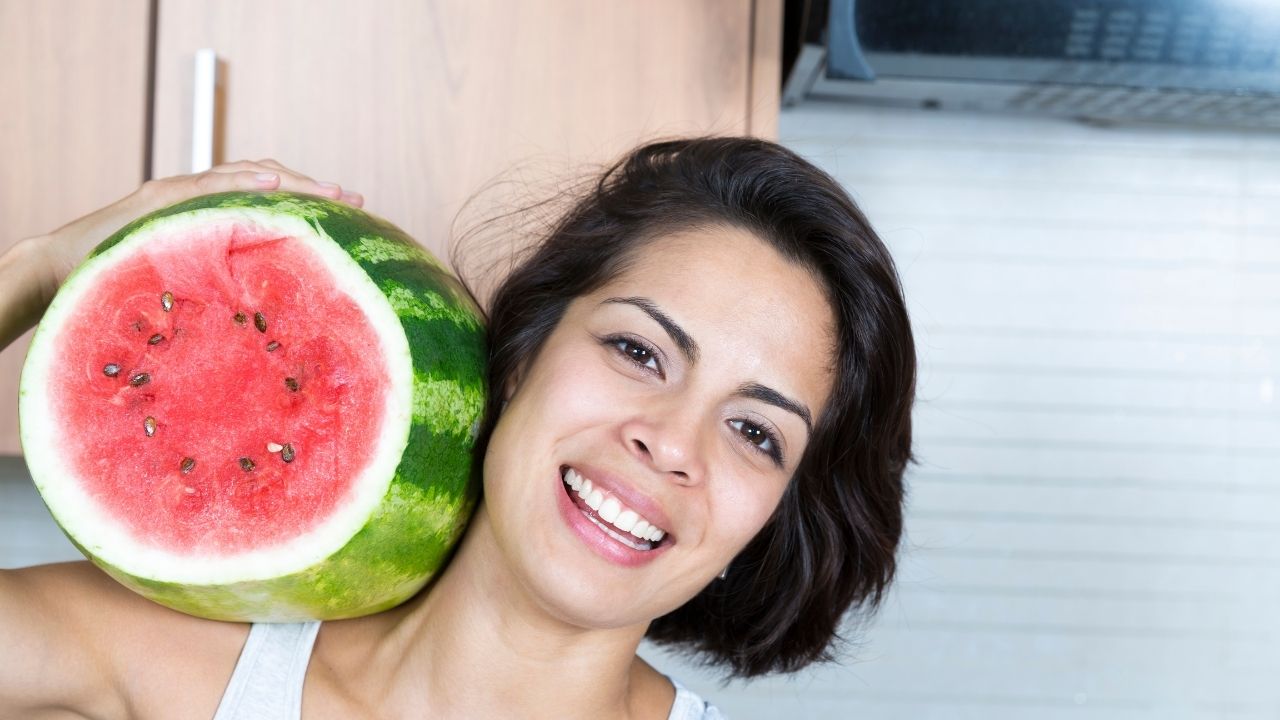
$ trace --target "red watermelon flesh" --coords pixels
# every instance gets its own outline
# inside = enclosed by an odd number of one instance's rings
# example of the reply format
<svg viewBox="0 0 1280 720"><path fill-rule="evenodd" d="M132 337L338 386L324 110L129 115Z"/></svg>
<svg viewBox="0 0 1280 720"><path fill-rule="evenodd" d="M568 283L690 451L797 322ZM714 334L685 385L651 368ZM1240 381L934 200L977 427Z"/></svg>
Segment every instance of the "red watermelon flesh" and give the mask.
<svg viewBox="0 0 1280 720"><path fill-rule="evenodd" d="M485 399L485 349L482 316L456 277L403 231L377 216L321 198L290 193L229 193L196 197L135 220L104 240L63 283L32 338L19 389L20 429L27 467L53 517L86 557L125 586L167 607L212 619L263 622L353 617L391 608L418 592L447 561L479 497L472 452Z"/></svg>
<svg viewBox="0 0 1280 720"><path fill-rule="evenodd" d="M95 308L72 317L55 341L58 357L77 359L52 370L51 383L64 389L53 412L76 431L58 442L90 494L141 542L179 553L197 547L201 553L259 548L300 536L324 521L347 494L353 479L369 461L383 414L388 375L377 337L352 299L336 289L305 243L246 224L188 229L188 236L131 257L91 290L82 307Z"/></svg>

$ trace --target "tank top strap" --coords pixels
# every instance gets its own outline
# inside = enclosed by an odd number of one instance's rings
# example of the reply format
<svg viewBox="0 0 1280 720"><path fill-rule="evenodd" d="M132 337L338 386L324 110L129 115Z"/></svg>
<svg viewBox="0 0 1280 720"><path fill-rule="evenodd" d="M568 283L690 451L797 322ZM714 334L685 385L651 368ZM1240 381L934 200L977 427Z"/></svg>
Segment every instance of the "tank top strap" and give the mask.
<svg viewBox="0 0 1280 720"><path fill-rule="evenodd" d="M298 623L259 623L252 625L236 665L213 720L300 720L303 685L312 650L320 625L319 621Z"/></svg>

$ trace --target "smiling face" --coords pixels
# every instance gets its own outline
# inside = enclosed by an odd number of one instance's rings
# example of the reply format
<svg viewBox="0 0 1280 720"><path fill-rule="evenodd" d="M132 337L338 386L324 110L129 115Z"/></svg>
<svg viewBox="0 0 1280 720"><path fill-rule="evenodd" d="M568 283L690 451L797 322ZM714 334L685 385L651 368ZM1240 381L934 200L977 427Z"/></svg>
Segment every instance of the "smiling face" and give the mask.
<svg viewBox="0 0 1280 720"><path fill-rule="evenodd" d="M581 627L639 626L678 607L707 585L765 524L776 507L808 443L809 425L821 415L832 385L833 314L817 279L745 230L717 225L647 241L624 272L596 291L573 301L530 365L525 367L491 438L484 464L485 500L474 528L494 543L505 573L552 615Z"/></svg>

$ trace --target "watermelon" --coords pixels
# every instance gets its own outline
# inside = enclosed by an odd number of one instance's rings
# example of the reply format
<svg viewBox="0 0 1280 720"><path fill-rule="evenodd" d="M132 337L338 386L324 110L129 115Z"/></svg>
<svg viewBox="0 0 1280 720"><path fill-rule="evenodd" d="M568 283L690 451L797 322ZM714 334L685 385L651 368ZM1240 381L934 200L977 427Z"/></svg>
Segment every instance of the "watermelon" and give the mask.
<svg viewBox="0 0 1280 720"><path fill-rule="evenodd" d="M131 223L102 243L64 283L33 336L23 371L19 399L21 441L31 475L54 519L85 556L127 587L167 607L211 619L260 622L354 617L387 609L411 597L438 571L463 530L479 494L470 459L484 400L484 340L480 313L459 283L442 265L398 228L365 212L321 198L297 194L236 192L204 196L169 207Z"/></svg>

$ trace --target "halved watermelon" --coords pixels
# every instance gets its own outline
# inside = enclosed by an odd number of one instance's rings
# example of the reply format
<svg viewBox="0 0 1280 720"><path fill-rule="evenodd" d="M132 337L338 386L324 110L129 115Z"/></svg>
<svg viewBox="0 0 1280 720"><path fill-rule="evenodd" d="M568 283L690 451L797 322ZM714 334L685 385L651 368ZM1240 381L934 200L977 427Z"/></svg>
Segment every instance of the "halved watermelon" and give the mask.
<svg viewBox="0 0 1280 720"><path fill-rule="evenodd" d="M285 193L223 193L183 202L131 223L99 246L58 292L33 338L20 385L21 439L30 471L55 520L86 556L125 585L157 602L194 615L224 620L273 621L351 617L393 607L418 591L442 564L468 519L479 490L471 475L471 451L484 397L484 345L480 314L450 273L402 231L368 214L321 198Z"/></svg>

